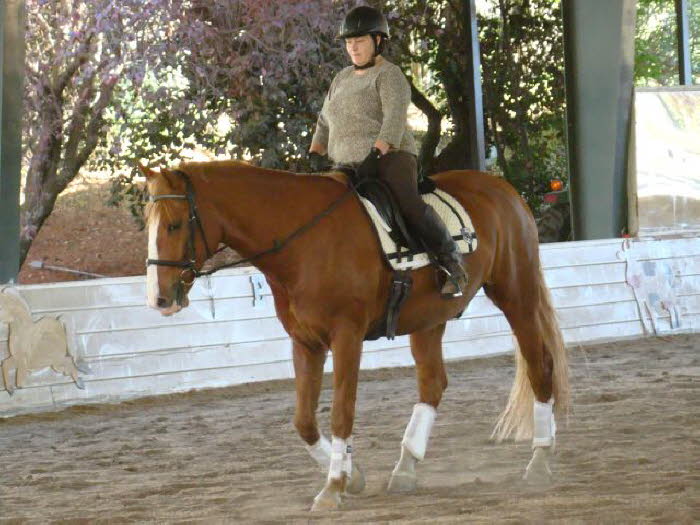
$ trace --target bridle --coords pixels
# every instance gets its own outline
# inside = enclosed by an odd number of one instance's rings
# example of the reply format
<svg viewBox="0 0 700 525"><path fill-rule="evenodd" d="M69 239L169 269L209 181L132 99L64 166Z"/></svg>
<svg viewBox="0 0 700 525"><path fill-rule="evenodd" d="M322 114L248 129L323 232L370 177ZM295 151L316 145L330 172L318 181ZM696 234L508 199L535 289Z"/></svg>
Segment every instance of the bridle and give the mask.
<svg viewBox="0 0 700 525"><path fill-rule="evenodd" d="M173 260L153 259L147 258L145 266L154 265L183 268L180 275L180 280L183 285L190 286L199 275L203 274L195 268L196 260L196 255L195 242L196 232L199 231L204 242L206 252L206 256L205 260L210 258L212 254L207 243L206 237L197 209L195 202L195 195L194 188L188 175L179 170L172 171L184 180L186 187L186 194L165 194L149 196L149 201L153 203L162 200L186 200L188 204L188 208L189 222L188 220L189 234L187 244L187 250L188 254L187 258L179 261ZM187 272L192 272L192 279L188 281L184 277Z"/></svg>
<svg viewBox="0 0 700 525"><path fill-rule="evenodd" d="M149 202L155 202L166 199L187 200L189 209L189 222L188 255L186 259L178 261L147 258L146 266L153 265L183 268L180 277L181 283L186 286L191 286L197 277L210 275L222 269L249 264L266 255L276 253L284 249L289 242L307 231L318 223L323 218L328 215L357 190L357 188L365 183L367 179L349 183L348 189L325 209L313 217L310 221L293 231L281 240L274 240L272 247L245 258L204 271L195 269L196 257L195 242L196 232L199 231L204 242L206 253L205 261L219 251L212 253L207 243L204 231L195 203L195 193L194 188L188 175L180 170L171 171L184 179L186 187L186 194L165 194L149 196ZM188 272L192 272L192 279L187 282L183 276Z"/></svg>

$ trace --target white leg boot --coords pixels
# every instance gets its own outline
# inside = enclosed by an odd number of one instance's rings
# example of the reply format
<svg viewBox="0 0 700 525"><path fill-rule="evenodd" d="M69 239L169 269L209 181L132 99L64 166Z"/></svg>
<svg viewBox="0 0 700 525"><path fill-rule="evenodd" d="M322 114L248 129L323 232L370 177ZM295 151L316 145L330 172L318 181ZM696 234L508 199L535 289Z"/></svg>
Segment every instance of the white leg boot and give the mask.
<svg viewBox="0 0 700 525"><path fill-rule="evenodd" d="M535 400L533 413L534 415L533 455L527 467L523 478L529 483L537 485L545 485L551 482L552 478L552 474L549 465L549 458L554 449L555 443L556 426L553 413L553 399L546 403L542 403Z"/></svg>
<svg viewBox="0 0 700 525"><path fill-rule="evenodd" d="M306 445L305 447L310 455L325 472L329 472L331 459L331 442L325 436L321 435L318 441L313 445ZM346 485L345 491L351 494L359 494L365 489L365 478L356 461L351 463L351 469L352 473Z"/></svg>
<svg viewBox="0 0 700 525"><path fill-rule="evenodd" d="M327 481L323 489L315 498L311 511L338 509L342 503L341 497L344 491L355 493L361 491L364 487L364 478L361 472L352 465L352 436L346 440L333 436L330 446ZM352 477L358 477L354 483Z"/></svg>
<svg viewBox="0 0 700 525"><path fill-rule="evenodd" d="M320 437L316 443L312 445L305 445L306 450L318 465L326 471L328 471L330 465L331 447L331 443L326 437L321 434Z"/></svg>
<svg viewBox="0 0 700 525"><path fill-rule="evenodd" d="M415 491L416 481L415 464L424 459L427 445L436 415L436 408L424 403L417 403L414 407L411 419L406 428L402 442L401 456L392 473L387 490L391 493Z"/></svg>

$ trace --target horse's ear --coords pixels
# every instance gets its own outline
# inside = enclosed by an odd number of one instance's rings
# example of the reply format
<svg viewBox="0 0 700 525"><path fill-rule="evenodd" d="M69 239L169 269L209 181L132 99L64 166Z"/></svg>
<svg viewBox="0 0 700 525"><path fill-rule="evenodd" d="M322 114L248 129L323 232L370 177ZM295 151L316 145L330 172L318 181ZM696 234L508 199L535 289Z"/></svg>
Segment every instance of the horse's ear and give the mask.
<svg viewBox="0 0 700 525"><path fill-rule="evenodd" d="M139 162L138 165L139 169L146 178L149 181L156 177L158 174L157 172L151 169Z"/></svg>

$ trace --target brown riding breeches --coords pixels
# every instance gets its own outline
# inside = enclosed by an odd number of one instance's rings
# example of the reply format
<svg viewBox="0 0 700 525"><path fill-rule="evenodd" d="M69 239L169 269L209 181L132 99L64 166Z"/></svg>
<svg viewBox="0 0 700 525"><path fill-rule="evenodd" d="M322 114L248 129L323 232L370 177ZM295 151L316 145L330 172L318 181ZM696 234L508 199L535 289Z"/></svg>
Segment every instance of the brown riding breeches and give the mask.
<svg viewBox="0 0 700 525"><path fill-rule="evenodd" d="M390 187L397 201L403 216L411 229L416 229L420 231L425 214L426 205L423 201L418 192L417 177L417 160L413 154L399 150L392 150L379 158L379 178Z"/></svg>

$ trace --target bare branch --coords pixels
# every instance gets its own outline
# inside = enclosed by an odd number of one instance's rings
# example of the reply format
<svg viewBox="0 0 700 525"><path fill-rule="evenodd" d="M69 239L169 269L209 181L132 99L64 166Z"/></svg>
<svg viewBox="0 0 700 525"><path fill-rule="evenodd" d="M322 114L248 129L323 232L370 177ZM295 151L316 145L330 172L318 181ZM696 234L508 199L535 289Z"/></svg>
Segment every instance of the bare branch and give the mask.
<svg viewBox="0 0 700 525"><path fill-rule="evenodd" d="M66 86L70 80L75 75L82 65L86 63L89 59L90 54L90 50L94 36L94 33L90 33L86 39L81 44L73 59L55 81L51 89L57 98L61 99Z"/></svg>
<svg viewBox="0 0 700 525"><path fill-rule="evenodd" d="M92 108L90 121L88 122L86 130L86 139L83 147L76 157L76 164L78 170L87 160L99 141L100 136L99 131L103 124L103 116L105 109L109 106L117 81L117 76L104 80L101 85L100 96Z"/></svg>

